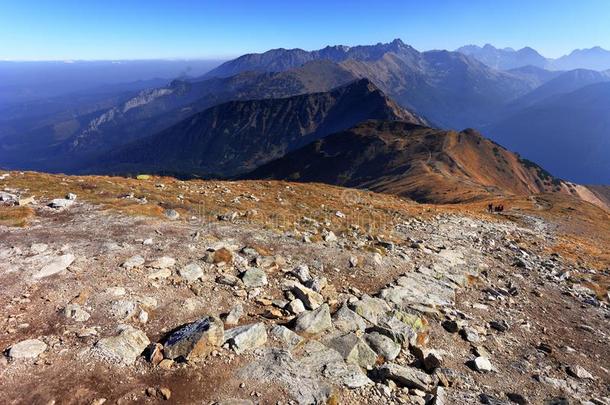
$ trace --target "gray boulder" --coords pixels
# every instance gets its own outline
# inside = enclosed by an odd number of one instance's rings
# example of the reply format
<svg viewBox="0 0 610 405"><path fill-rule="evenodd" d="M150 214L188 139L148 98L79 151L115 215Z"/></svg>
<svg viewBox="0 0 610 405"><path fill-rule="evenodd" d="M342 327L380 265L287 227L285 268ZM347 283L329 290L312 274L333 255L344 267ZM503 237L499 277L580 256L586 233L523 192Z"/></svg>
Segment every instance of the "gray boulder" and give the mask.
<svg viewBox="0 0 610 405"><path fill-rule="evenodd" d="M365 335L365 339L369 345L377 354L381 356L387 361L393 361L400 353L401 349L401 345L395 342L390 338L384 335L377 332L373 332Z"/></svg>
<svg viewBox="0 0 610 405"><path fill-rule="evenodd" d="M377 354L368 346L364 340L352 333L350 333L334 338L325 344L340 353L347 364L354 364L364 368L372 367L377 362Z"/></svg>
<svg viewBox="0 0 610 405"><path fill-rule="evenodd" d="M253 288L260 287L264 286L268 284L267 276L265 272L261 269L257 268L251 268L253 269L246 270L241 276L242 281L244 285L248 288Z"/></svg>
<svg viewBox="0 0 610 405"><path fill-rule="evenodd" d="M108 361L122 365L131 365L136 361L137 357L141 355L150 342L148 338L144 332L129 325L123 325L118 335L101 339L94 345L94 353Z"/></svg>
<svg viewBox="0 0 610 405"><path fill-rule="evenodd" d="M330 312L328 304L324 303L316 309L312 311L308 311L301 314L296 318L295 331L310 334L317 334L332 328Z"/></svg>
<svg viewBox="0 0 610 405"><path fill-rule="evenodd" d="M391 310L388 304L383 300L379 298L375 298L364 295L361 300L357 301L351 305L352 310L365 319L373 324L377 324L379 318Z"/></svg>
<svg viewBox="0 0 610 405"><path fill-rule="evenodd" d="M197 280L201 278L204 274L202 268L196 263L191 263L178 270L178 274L187 282L192 282Z"/></svg>
<svg viewBox="0 0 610 405"><path fill-rule="evenodd" d="M284 344L291 349L301 343L304 339L300 336L286 327L281 325L275 325L270 331L272 336Z"/></svg>
<svg viewBox="0 0 610 405"><path fill-rule="evenodd" d="M254 349L263 346L267 341L267 332L264 323L255 323L257 324L246 325L238 327L225 331L224 340L239 354L245 351Z"/></svg>
<svg viewBox="0 0 610 405"><path fill-rule="evenodd" d="M332 321L333 319L333 324L339 331L343 332L347 332L364 331L366 328L366 323L364 319L359 315L350 309L345 303L340 309L333 314Z"/></svg>
<svg viewBox="0 0 610 405"><path fill-rule="evenodd" d="M217 318L213 316L206 316L192 323L182 326L169 335L164 344L164 351L165 357L173 360L179 358L183 358L188 360L206 356L216 347L221 346L224 341L224 327L222 322Z"/></svg>
<svg viewBox="0 0 610 405"><path fill-rule="evenodd" d="M301 283L305 283L311 280L312 278L310 274L309 269L307 265L301 264L294 268L291 272L291 274L295 276Z"/></svg>
<svg viewBox="0 0 610 405"><path fill-rule="evenodd" d="M377 325L373 326L372 330L380 333L390 338L394 341L401 344L405 347L415 344L417 339L417 333L412 326L405 323L392 314L387 314L379 317Z"/></svg>
<svg viewBox="0 0 610 405"><path fill-rule="evenodd" d="M378 375L383 379L388 379L393 381L399 385L404 387L426 391L429 390L433 382L432 378L427 374L413 367L405 367L392 363L387 363L377 369Z"/></svg>

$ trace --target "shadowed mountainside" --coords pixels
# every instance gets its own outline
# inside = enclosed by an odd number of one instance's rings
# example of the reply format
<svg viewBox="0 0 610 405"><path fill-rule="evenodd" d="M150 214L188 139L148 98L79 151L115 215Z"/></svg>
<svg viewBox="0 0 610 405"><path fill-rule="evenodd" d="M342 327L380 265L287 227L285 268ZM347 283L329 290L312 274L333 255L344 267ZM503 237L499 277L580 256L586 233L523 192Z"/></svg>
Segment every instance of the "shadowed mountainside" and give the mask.
<svg viewBox="0 0 610 405"><path fill-rule="evenodd" d="M147 171L169 173L185 176L230 176L250 170L273 159L283 156L287 152L327 135L350 127L367 119L403 120L419 124L427 124L424 120L401 108L388 98L368 80L362 79L329 92L315 93L287 98L229 102L209 109L155 135L116 151L97 164L106 172Z"/></svg>

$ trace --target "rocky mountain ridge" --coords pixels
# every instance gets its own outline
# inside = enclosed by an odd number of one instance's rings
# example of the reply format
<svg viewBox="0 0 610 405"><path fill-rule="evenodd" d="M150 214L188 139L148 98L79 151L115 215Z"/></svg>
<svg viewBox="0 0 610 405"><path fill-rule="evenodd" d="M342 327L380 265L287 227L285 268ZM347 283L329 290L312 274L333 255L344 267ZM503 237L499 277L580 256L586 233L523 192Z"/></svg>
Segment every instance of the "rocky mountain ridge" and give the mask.
<svg viewBox="0 0 610 405"><path fill-rule="evenodd" d="M366 189L403 196L420 202L451 203L479 200L496 195L531 195L553 192L576 196L605 208L610 208L605 201L596 197L584 187L555 178L541 167L516 155L471 129L458 132L433 129L402 122L369 121L339 133L328 136L254 170L245 178L314 182Z"/></svg>

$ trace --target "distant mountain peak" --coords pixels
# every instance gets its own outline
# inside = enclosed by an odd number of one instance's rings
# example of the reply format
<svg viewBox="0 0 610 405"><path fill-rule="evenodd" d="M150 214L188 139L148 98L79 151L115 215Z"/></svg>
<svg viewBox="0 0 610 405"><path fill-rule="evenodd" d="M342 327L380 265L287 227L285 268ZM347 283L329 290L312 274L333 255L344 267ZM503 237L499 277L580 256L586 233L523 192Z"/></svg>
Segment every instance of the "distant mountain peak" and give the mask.
<svg viewBox="0 0 610 405"><path fill-rule="evenodd" d="M548 63L547 59L541 55L533 48L527 46L517 50L509 47L500 49L490 44L486 44L482 47L471 45L465 46L457 49L457 52L470 56L491 67L503 70L508 70L530 65L542 68L546 67Z"/></svg>
<svg viewBox="0 0 610 405"><path fill-rule="evenodd" d="M339 63L349 59L364 60L378 60L388 52L403 54L416 53L418 52L398 38L389 43L378 43L374 45L351 46L339 45L330 45L318 50L310 51L299 49L275 49L262 53L250 53L227 62L207 73L204 77L210 78L215 77L228 77L246 71L269 72L279 72L297 68L310 61L322 59L326 59Z"/></svg>

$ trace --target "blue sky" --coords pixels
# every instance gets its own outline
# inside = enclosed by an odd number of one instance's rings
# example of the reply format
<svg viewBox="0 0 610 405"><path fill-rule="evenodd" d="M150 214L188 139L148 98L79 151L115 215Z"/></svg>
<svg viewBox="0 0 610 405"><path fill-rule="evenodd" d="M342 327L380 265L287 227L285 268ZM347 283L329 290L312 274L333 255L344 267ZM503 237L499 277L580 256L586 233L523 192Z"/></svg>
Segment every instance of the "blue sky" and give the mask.
<svg viewBox="0 0 610 405"><path fill-rule="evenodd" d="M21 60L194 58L223 58L280 47L290 48L317 49L329 44L355 45L386 42L399 37L419 50L438 49L454 49L462 45L491 43L497 46L532 46L546 56L557 57L574 49L601 46L610 50L610 1L606 0L424 0L420 1L402 0L349 1L343 0L226 0L222 1L140 0L0 0L0 59Z"/></svg>

